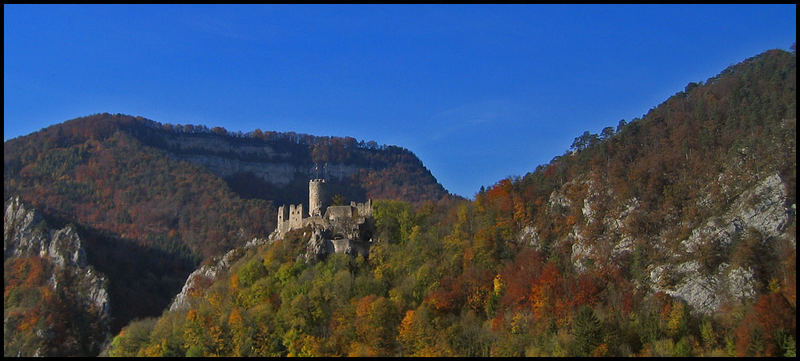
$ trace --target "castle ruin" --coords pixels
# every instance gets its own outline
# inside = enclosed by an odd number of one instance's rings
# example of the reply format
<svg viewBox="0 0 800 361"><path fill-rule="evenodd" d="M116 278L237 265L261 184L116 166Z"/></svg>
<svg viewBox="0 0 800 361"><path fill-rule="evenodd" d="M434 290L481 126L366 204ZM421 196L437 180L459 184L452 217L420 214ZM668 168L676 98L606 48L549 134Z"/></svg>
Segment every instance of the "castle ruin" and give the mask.
<svg viewBox="0 0 800 361"><path fill-rule="evenodd" d="M325 179L310 179L309 184L308 215L304 213L303 204L278 206L278 215L277 226L274 232L270 235L270 239L283 238L289 231L309 227L313 230L308 249L317 248L310 257L307 251L307 259L314 257L323 258L320 254L335 253L361 254L366 257L372 234L371 230L372 208L371 199L364 203L351 202L347 205L330 205Z"/></svg>

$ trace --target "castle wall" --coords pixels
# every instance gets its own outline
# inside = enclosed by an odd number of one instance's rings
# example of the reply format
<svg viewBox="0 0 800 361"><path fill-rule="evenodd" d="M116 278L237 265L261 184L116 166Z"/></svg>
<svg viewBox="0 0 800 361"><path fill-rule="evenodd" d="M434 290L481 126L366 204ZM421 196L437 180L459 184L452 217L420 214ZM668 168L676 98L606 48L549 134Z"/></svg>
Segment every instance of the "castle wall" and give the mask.
<svg viewBox="0 0 800 361"><path fill-rule="evenodd" d="M330 221L334 221L342 219L348 219L353 218L353 208L350 206L331 206L327 208L325 215L325 219Z"/></svg>

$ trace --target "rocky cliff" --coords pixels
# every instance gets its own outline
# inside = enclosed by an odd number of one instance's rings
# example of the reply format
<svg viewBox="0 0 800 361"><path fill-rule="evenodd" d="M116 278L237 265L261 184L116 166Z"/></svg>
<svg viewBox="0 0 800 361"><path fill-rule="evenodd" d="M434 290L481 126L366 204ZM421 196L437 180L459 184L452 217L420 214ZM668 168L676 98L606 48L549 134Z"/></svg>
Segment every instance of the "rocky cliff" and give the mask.
<svg viewBox="0 0 800 361"><path fill-rule="evenodd" d="M37 211L22 203L19 197L13 197L5 203L4 228L4 264L11 274L6 276L6 293L41 286L50 289L43 292L43 303L35 306L33 313L43 318L30 327L18 323L17 314L24 321L31 311L26 309L24 297L6 299L4 305L4 327L6 331L18 331L11 335L5 332L11 340L5 343L4 352L5 356L96 355L109 336L109 297L106 278L87 263L86 252L81 238L71 226L55 229L51 228ZM38 278L46 284L20 284L18 288L13 267L26 259L32 259L42 265L44 274ZM42 306L48 304L48 295L53 298L53 309ZM27 277L33 271L28 268Z"/></svg>
<svg viewBox="0 0 800 361"><path fill-rule="evenodd" d="M189 295L201 293L207 287L217 279L220 274L228 272L234 262L241 258L248 249L272 243L267 239L254 238L241 247L232 249L224 255L220 257L216 257L207 264L202 265L188 276L181 290L173 299L168 308L170 311L183 310L191 306Z"/></svg>
<svg viewBox="0 0 800 361"><path fill-rule="evenodd" d="M662 255L656 262L645 265L646 271L644 279L638 285L639 289L650 294L661 292L686 301L693 311L703 314L712 314L726 303L750 303L768 286L769 280L758 276L762 267L754 257L735 256L742 248L749 247L749 252L758 252L768 257L780 250L780 245L791 245L791 251L796 252L796 242L789 226L794 222L796 205L791 203L786 186L779 174L773 173L762 177L736 194L731 195L732 200L721 213L709 216L688 232L679 230L686 225L677 223L659 230L659 236L647 240L646 244ZM525 226L514 240L541 250L545 247L568 249L575 269L583 273L589 267L600 267L623 263L634 255L637 235L631 230L632 216L640 206L636 197L625 201L613 200L614 196L608 189L600 190L591 179L578 179L570 182L559 190L551 193L547 206L554 213L578 207L585 221L574 224L567 236L558 239L552 244L544 245L535 226ZM587 189L586 196L573 200L568 197L569 190L576 188ZM706 193L701 203L708 203L710 194ZM601 201L617 205L611 209ZM722 180L730 174L722 173L718 178ZM602 231L592 233L599 226ZM607 193L604 199L599 192Z"/></svg>
<svg viewBox="0 0 800 361"><path fill-rule="evenodd" d="M238 138L230 137L203 136L198 134L174 134L162 133L159 143L163 145L176 158L206 167L215 174L223 178L227 178L238 174L251 174L264 182L281 187L289 185L298 175L306 179L310 178L314 170L313 164L291 160L298 157L287 151L278 152L275 146L261 142L243 143ZM326 178L341 180L351 176L361 168L352 164L328 163L320 170Z"/></svg>
<svg viewBox="0 0 800 361"><path fill-rule="evenodd" d="M348 199L385 198L397 198L414 202L439 199L448 194L431 173L413 153L406 149L395 146L379 146L374 142L358 142L353 138L330 137L291 133L264 132L258 131L245 134L228 132L221 128L208 129L202 126L187 126L163 124L143 119L139 119L125 126L128 131L144 143L163 150L174 159L186 161L208 169L217 176L226 180L233 190L245 197L273 200L279 203L296 203L304 198L303 193L306 180L316 178L327 178L332 194L339 194ZM391 183L388 187L382 183Z"/></svg>

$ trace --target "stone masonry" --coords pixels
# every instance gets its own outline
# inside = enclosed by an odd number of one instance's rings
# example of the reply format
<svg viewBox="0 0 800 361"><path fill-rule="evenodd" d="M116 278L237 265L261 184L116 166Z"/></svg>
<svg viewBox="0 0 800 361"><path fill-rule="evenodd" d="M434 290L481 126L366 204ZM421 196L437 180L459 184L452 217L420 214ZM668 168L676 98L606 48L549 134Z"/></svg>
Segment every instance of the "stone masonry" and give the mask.
<svg viewBox="0 0 800 361"><path fill-rule="evenodd" d="M277 227L269 238L276 239L284 237L289 231L310 226L317 239L316 243L325 242L331 242L333 247L316 247L321 250L328 249L333 249L335 253L360 253L366 255L366 251L371 240L371 234L369 225L372 218L372 208L371 199L364 203L350 202L350 205L330 206L325 179L311 179L309 183L309 200L308 215L304 214L303 204L291 205L282 205L278 207L278 214Z"/></svg>

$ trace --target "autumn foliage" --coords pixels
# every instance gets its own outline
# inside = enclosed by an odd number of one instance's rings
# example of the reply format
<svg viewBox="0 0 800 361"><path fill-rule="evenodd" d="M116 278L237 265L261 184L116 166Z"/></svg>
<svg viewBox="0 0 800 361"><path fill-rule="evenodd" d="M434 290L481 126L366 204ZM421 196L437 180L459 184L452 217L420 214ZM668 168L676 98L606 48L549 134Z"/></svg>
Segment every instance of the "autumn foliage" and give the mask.
<svg viewBox="0 0 800 361"><path fill-rule="evenodd" d="M795 203L795 53L771 51L732 67L701 85L694 82L639 119L578 136L569 151L524 176L504 179L477 193L472 201L447 197L420 203L384 199L373 202L377 230L368 258L334 254L324 261L305 263L301 259L310 229L293 230L283 239L244 251L228 269L191 292L186 308L131 323L115 336L107 352L116 356L160 355L195 356L694 356L796 356L795 253L793 243L794 214L779 238L738 237L729 248L702 248L694 255L680 246L692 231L725 212L738 195L768 174L779 174L786 188L789 205ZM715 312L704 314L672 291L679 280L664 279L661 292L652 285L651 274L669 255L697 261L707 271L734 265L752 268L755 297L726 298ZM231 237L233 228L248 222L215 218L249 212L252 203L231 197L224 187L214 193L226 200L218 213L201 217L211 225L184 224L179 215L175 237L197 237L190 249L203 250L211 239ZM342 150L355 144L331 140L315 143L298 135L279 137L269 132L255 132L255 138L313 145L312 159L345 159ZM68 208L67 195L40 192L34 187L26 190L41 204ZM8 264L8 284L23 285L32 273L30 264ZM47 172L71 176L53 162L42 169L17 165L28 177L50 179ZM366 175L365 189L384 193L383 175L400 170L390 167ZM118 232L145 232L149 229L114 212ZM140 207L127 211L127 217L154 221L150 229L169 230ZM136 196L110 187L99 187L100 194L116 200ZM23 328L38 316L35 310L17 315ZM215 204L217 198L185 199L188 204ZM83 209L88 218L103 224L105 217ZM175 169L176 182L195 182ZM111 129L113 142L131 142ZM149 194L142 203L162 198ZM219 128L208 136L222 136ZM105 180L116 176L95 175Z"/></svg>

